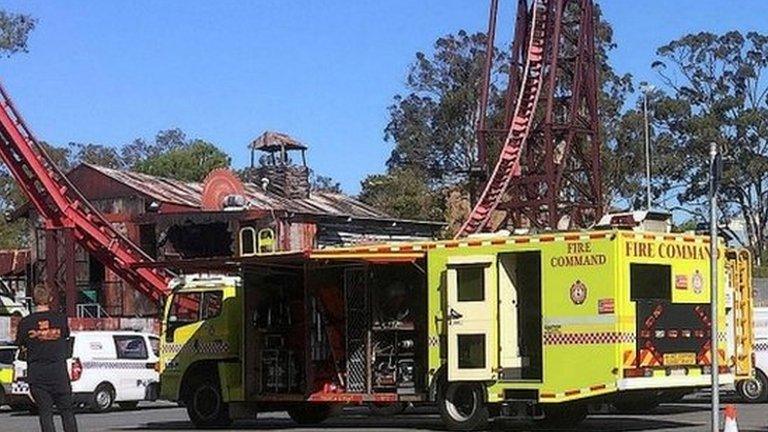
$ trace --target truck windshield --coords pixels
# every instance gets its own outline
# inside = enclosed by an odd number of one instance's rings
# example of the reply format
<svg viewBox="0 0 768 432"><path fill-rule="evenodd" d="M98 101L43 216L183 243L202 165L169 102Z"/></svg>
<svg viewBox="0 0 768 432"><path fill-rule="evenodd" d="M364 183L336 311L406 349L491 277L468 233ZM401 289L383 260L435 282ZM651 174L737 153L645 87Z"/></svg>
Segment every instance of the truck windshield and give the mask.
<svg viewBox="0 0 768 432"><path fill-rule="evenodd" d="M201 302L201 293L193 292L195 293L179 293L174 296L173 301L168 319L170 324L177 326L192 323L198 321L200 318Z"/></svg>

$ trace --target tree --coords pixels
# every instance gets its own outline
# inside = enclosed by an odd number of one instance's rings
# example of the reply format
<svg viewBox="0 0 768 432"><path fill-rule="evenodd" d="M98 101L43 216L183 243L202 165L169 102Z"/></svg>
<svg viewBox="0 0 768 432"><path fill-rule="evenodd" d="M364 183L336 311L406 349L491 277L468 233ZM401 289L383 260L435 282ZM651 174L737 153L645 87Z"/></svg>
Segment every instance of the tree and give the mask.
<svg viewBox="0 0 768 432"><path fill-rule="evenodd" d="M147 159L156 157L162 154L185 146L189 144L186 134L180 128L173 128L159 131L156 135L153 142L149 143L144 138L138 138L122 147L120 153L123 165L129 169L135 167L138 163Z"/></svg>
<svg viewBox="0 0 768 432"><path fill-rule="evenodd" d="M36 24L36 20L27 14L15 14L0 10L0 56L9 57L15 53L28 51L28 38ZM23 197L19 189L6 169L3 165L0 169L0 212L7 213L22 201ZM26 225L21 221L7 222L4 217L0 222L0 248L8 248L23 246L26 233Z"/></svg>
<svg viewBox="0 0 768 432"><path fill-rule="evenodd" d="M359 197L362 201L380 209L384 209L391 215L405 219L424 219L439 220L443 218L441 203L437 202L439 196L432 193L425 183L421 172L405 169L399 169L386 174L368 176L362 183L362 191Z"/></svg>
<svg viewBox="0 0 768 432"><path fill-rule="evenodd" d="M134 167L136 171L151 175L168 177L184 181L197 182L202 181L209 172L216 168L229 167L231 158L212 144L201 139L196 139L187 144L137 162Z"/></svg>
<svg viewBox="0 0 768 432"><path fill-rule="evenodd" d="M475 130L486 47L486 35L482 33L469 34L463 31L437 39L432 54L418 53L406 77L407 94L395 96L389 111L390 119L385 129L385 140L394 145L385 174L371 176L363 181L361 198L372 204L377 205L394 216L405 216L401 212L405 207L409 216L422 219L437 218L448 222L453 226L462 209L468 209L469 171L476 155ZM597 26L596 31L599 72L602 91L600 99L604 141L609 149L615 145L613 127L618 120L626 96L631 87L631 76L618 76L608 61L608 54L615 46L612 27L602 17L599 7L596 7ZM489 121L491 128L501 127L509 52L505 47L494 50L494 64L489 101ZM417 212L410 206L402 206L402 195L407 194L405 179L420 183L416 189L429 196L428 201L418 197L417 202L429 202L438 208L422 208ZM605 190L613 194L620 175L605 175L606 185ZM499 143L491 141L489 147L490 164L494 163ZM604 156L604 166L613 167L619 165L612 162L610 150ZM389 189L367 190L382 183L391 185ZM385 181L384 176L392 176L391 181ZM574 10L568 9L565 14L574 14Z"/></svg>
<svg viewBox="0 0 768 432"><path fill-rule="evenodd" d="M27 201L26 197L18 186L15 180L7 170L4 165L0 173L0 212L6 215L25 203ZM20 219L9 221L5 218L0 219L0 249L21 247L27 244L28 226L25 221ZM68 148L61 148L53 146L45 142L41 142L41 147L58 166L68 170L70 151Z"/></svg>
<svg viewBox="0 0 768 432"><path fill-rule="evenodd" d="M19 52L28 52L28 39L29 35L35 27L37 20L29 15L10 13L0 9L0 55L7 57Z"/></svg>
<svg viewBox="0 0 768 432"><path fill-rule="evenodd" d="M319 192L334 193L339 194L343 193L340 182L335 181L331 176L325 176L318 174L313 170L309 169L310 174L309 179L310 184L310 188L312 192Z"/></svg>
<svg viewBox="0 0 768 432"><path fill-rule="evenodd" d="M475 134L476 112L484 62L486 37L483 33L469 34L463 30L436 40L433 54L418 53L407 75L406 84L411 94L396 95L389 109L390 120L385 129L385 141L395 144L386 166L388 173L368 176L362 183L361 199L397 217L417 219L444 219L448 194L457 190L467 190L468 174L475 156ZM506 65L506 54L498 49L494 54L498 71ZM497 99L502 92L498 83L492 85L492 97Z"/></svg>
<svg viewBox="0 0 768 432"><path fill-rule="evenodd" d="M70 143L69 146L73 153L74 161L102 166L114 169L120 169L125 167L125 162L121 155L119 150L113 147L106 146L99 144L92 144Z"/></svg>
<svg viewBox="0 0 768 432"><path fill-rule="evenodd" d="M706 200L708 193L708 155L710 142L718 142L725 154L725 163L719 199L724 220L743 217L747 233L746 246L750 247L758 258L766 252L766 231L768 223L768 81L768 36L753 32L745 34L733 31L720 35L704 32L685 36L657 49L659 60L652 65L659 73L663 88L652 100L654 125L654 168L658 177L656 195L670 190L680 205L674 209L690 213L699 220L706 220Z"/></svg>

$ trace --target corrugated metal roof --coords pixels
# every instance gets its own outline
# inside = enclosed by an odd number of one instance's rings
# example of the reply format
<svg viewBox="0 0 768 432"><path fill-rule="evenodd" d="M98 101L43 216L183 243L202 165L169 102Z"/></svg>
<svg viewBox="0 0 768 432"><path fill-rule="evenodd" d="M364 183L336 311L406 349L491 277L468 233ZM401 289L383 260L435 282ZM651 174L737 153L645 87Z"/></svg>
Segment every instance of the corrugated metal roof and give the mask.
<svg viewBox="0 0 768 432"><path fill-rule="evenodd" d="M309 198L301 199L289 199L264 191L255 184L245 183L246 197L249 201L253 209L284 211L303 214L338 216L378 219L393 219L383 212L346 195L327 192L313 192ZM203 188L203 183L191 183L133 172L117 170L90 164L83 164L141 193L149 196L158 201L173 204L197 208L201 208L201 200Z"/></svg>

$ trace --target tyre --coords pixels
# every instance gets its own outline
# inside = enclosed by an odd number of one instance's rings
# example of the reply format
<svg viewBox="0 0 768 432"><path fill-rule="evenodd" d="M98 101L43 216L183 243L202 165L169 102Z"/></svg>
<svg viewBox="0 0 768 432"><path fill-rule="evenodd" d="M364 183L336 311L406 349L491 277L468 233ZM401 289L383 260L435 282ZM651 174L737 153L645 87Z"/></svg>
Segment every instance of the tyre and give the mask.
<svg viewBox="0 0 768 432"><path fill-rule="evenodd" d="M759 403L768 401L768 379L762 371L756 369L754 379L739 381L736 386L736 389L739 396L744 402L751 403Z"/></svg>
<svg viewBox="0 0 768 432"><path fill-rule="evenodd" d="M542 409L545 417L535 422L547 428L559 428L572 427L576 426L585 420L588 414L588 408L585 403L570 403L550 404L542 405Z"/></svg>
<svg viewBox="0 0 768 432"><path fill-rule="evenodd" d="M460 431L469 431L486 428L489 418L489 411L485 403L486 395L485 387L480 383L452 382L443 386L438 395L438 406L442 421L449 430Z"/></svg>
<svg viewBox="0 0 768 432"><path fill-rule="evenodd" d="M211 428L228 426L231 422L228 404L224 402L218 381L208 380L202 380L191 384L186 402L186 406L188 415L193 424L198 428Z"/></svg>
<svg viewBox="0 0 768 432"><path fill-rule="evenodd" d="M371 415L385 417L397 415L403 413L407 407L407 404L402 402L397 402L393 403L374 403L369 405Z"/></svg>
<svg viewBox="0 0 768 432"><path fill-rule="evenodd" d="M303 403L290 407L287 411L290 418L299 425L315 425L323 422L335 414L335 410L334 405L317 403Z"/></svg>
<svg viewBox="0 0 768 432"><path fill-rule="evenodd" d="M126 410L131 410L136 409L138 405L138 401L127 401L125 402L118 402L118 405L121 409Z"/></svg>
<svg viewBox="0 0 768 432"><path fill-rule="evenodd" d="M89 406L91 411L99 413L108 411L112 406L114 402L115 394L114 390L110 384L102 383L93 392Z"/></svg>

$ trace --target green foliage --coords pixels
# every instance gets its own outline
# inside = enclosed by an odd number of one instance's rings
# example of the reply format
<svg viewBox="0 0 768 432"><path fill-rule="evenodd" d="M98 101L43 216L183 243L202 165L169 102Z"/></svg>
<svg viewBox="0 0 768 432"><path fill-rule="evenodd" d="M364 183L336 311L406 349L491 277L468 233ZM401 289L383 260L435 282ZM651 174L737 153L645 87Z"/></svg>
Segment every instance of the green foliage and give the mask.
<svg viewBox="0 0 768 432"><path fill-rule="evenodd" d="M735 30L721 35L704 32L685 36L658 49L659 60L652 65L659 74L663 88L648 95L652 122L654 192L655 196L676 200L678 205L675 209L687 212L702 220L706 219L709 169L708 162L709 144L717 141L725 153L724 173L719 198L724 219L743 218L747 229L747 246L751 247L756 257L762 256L766 249L766 232L768 220L768 81L765 77L768 72L768 36L752 32L745 35ZM640 106L626 113L621 131L626 146L633 149L635 155L630 160L636 160L641 136Z"/></svg>
<svg viewBox="0 0 768 432"><path fill-rule="evenodd" d="M168 177L184 181L197 182L202 181L210 171L217 168L228 167L230 163L230 158L213 144L197 139L183 146L175 148L140 161L134 166L134 170L140 172L151 175Z"/></svg>
<svg viewBox="0 0 768 432"><path fill-rule="evenodd" d="M179 128L171 128L173 129L162 130L157 133L153 142L148 142L143 138L138 138L122 147L120 153L123 165L129 169L133 168L142 161L159 156L170 151L187 146L190 142L187 138L186 134Z"/></svg>
<svg viewBox="0 0 768 432"><path fill-rule="evenodd" d="M680 224L673 226L672 231L676 233L683 233L687 232L696 231L699 225L699 221L695 219L689 219L684 222Z"/></svg>
<svg viewBox="0 0 768 432"><path fill-rule="evenodd" d="M334 180L332 177L320 175L310 169L310 179L309 177L311 192L323 192L340 194L343 193L340 183Z"/></svg>
<svg viewBox="0 0 768 432"><path fill-rule="evenodd" d="M758 278L768 278L768 267L766 266L757 266L753 268L753 274L752 272L753 277Z"/></svg>
<svg viewBox="0 0 768 432"><path fill-rule="evenodd" d="M85 163L102 166L114 169L120 169L125 167L125 162L121 156L120 152L116 148L97 144L90 144L70 143L69 146L73 152L75 161Z"/></svg>
<svg viewBox="0 0 768 432"><path fill-rule="evenodd" d="M177 129L160 130L152 142L148 142L143 139L137 139L121 147L116 147L90 143L86 144L72 143L61 148L41 141L45 151L57 166L65 173L80 163L88 163L116 169L136 170L149 174L189 181L201 181L211 169L229 166L229 157L212 144L199 139L189 141L183 131ZM26 198L4 165L0 170L0 212L9 212L26 202ZM17 220L10 223L0 218L0 248L20 247L26 244L27 227L26 220Z"/></svg>
<svg viewBox="0 0 768 432"><path fill-rule="evenodd" d="M450 35L440 38L435 42L433 55L418 53L406 79L407 86L411 93L405 96L397 95L389 109L391 119L385 129L385 139L396 144L387 163L388 169L419 169L431 188L439 188L466 181L466 176L474 160L476 113L480 91L485 53L486 36L481 33L471 34L461 31L454 35ZM497 51L495 65L505 65L506 54ZM493 95L499 95L501 90L494 86Z"/></svg>
<svg viewBox="0 0 768 432"><path fill-rule="evenodd" d="M362 191L359 198L363 201L377 208L384 209L392 216L405 219L434 220L442 219L441 202L436 202L438 198L426 185L421 172L405 169L396 169L387 174L369 175L362 183Z"/></svg>
<svg viewBox="0 0 768 432"><path fill-rule="evenodd" d="M452 227L467 214L470 183L468 175L476 157L476 134L477 112L486 48L486 35L482 33L470 34L464 31L438 38L431 53L418 53L406 77L407 94L395 96L389 111L390 119L385 129L385 140L394 145L385 174L371 176L362 182L361 199L395 216L406 215L445 221ZM599 7L596 11L597 26L599 77L603 90L600 97L604 142L614 142L613 127L617 122L627 93L631 88L631 77L617 75L608 62L608 52L615 47L612 28L601 16ZM500 129L503 123L504 95L507 85L506 73L510 62L508 49L504 47L494 49L494 67L489 94L489 128ZM494 164L500 145L499 140L489 136L489 163ZM612 192L622 175L608 175L610 180L604 189ZM418 195L402 197L406 187ZM605 166L611 167L618 164L606 158ZM404 178L417 184L405 185ZM389 184L393 186L390 190L379 186ZM568 9L566 15L576 12Z"/></svg>
<svg viewBox="0 0 768 432"><path fill-rule="evenodd" d="M35 27L37 20L29 15L10 13L0 9L0 56L8 57L15 53L28 51L28 39L29 35Z"/></svg>

